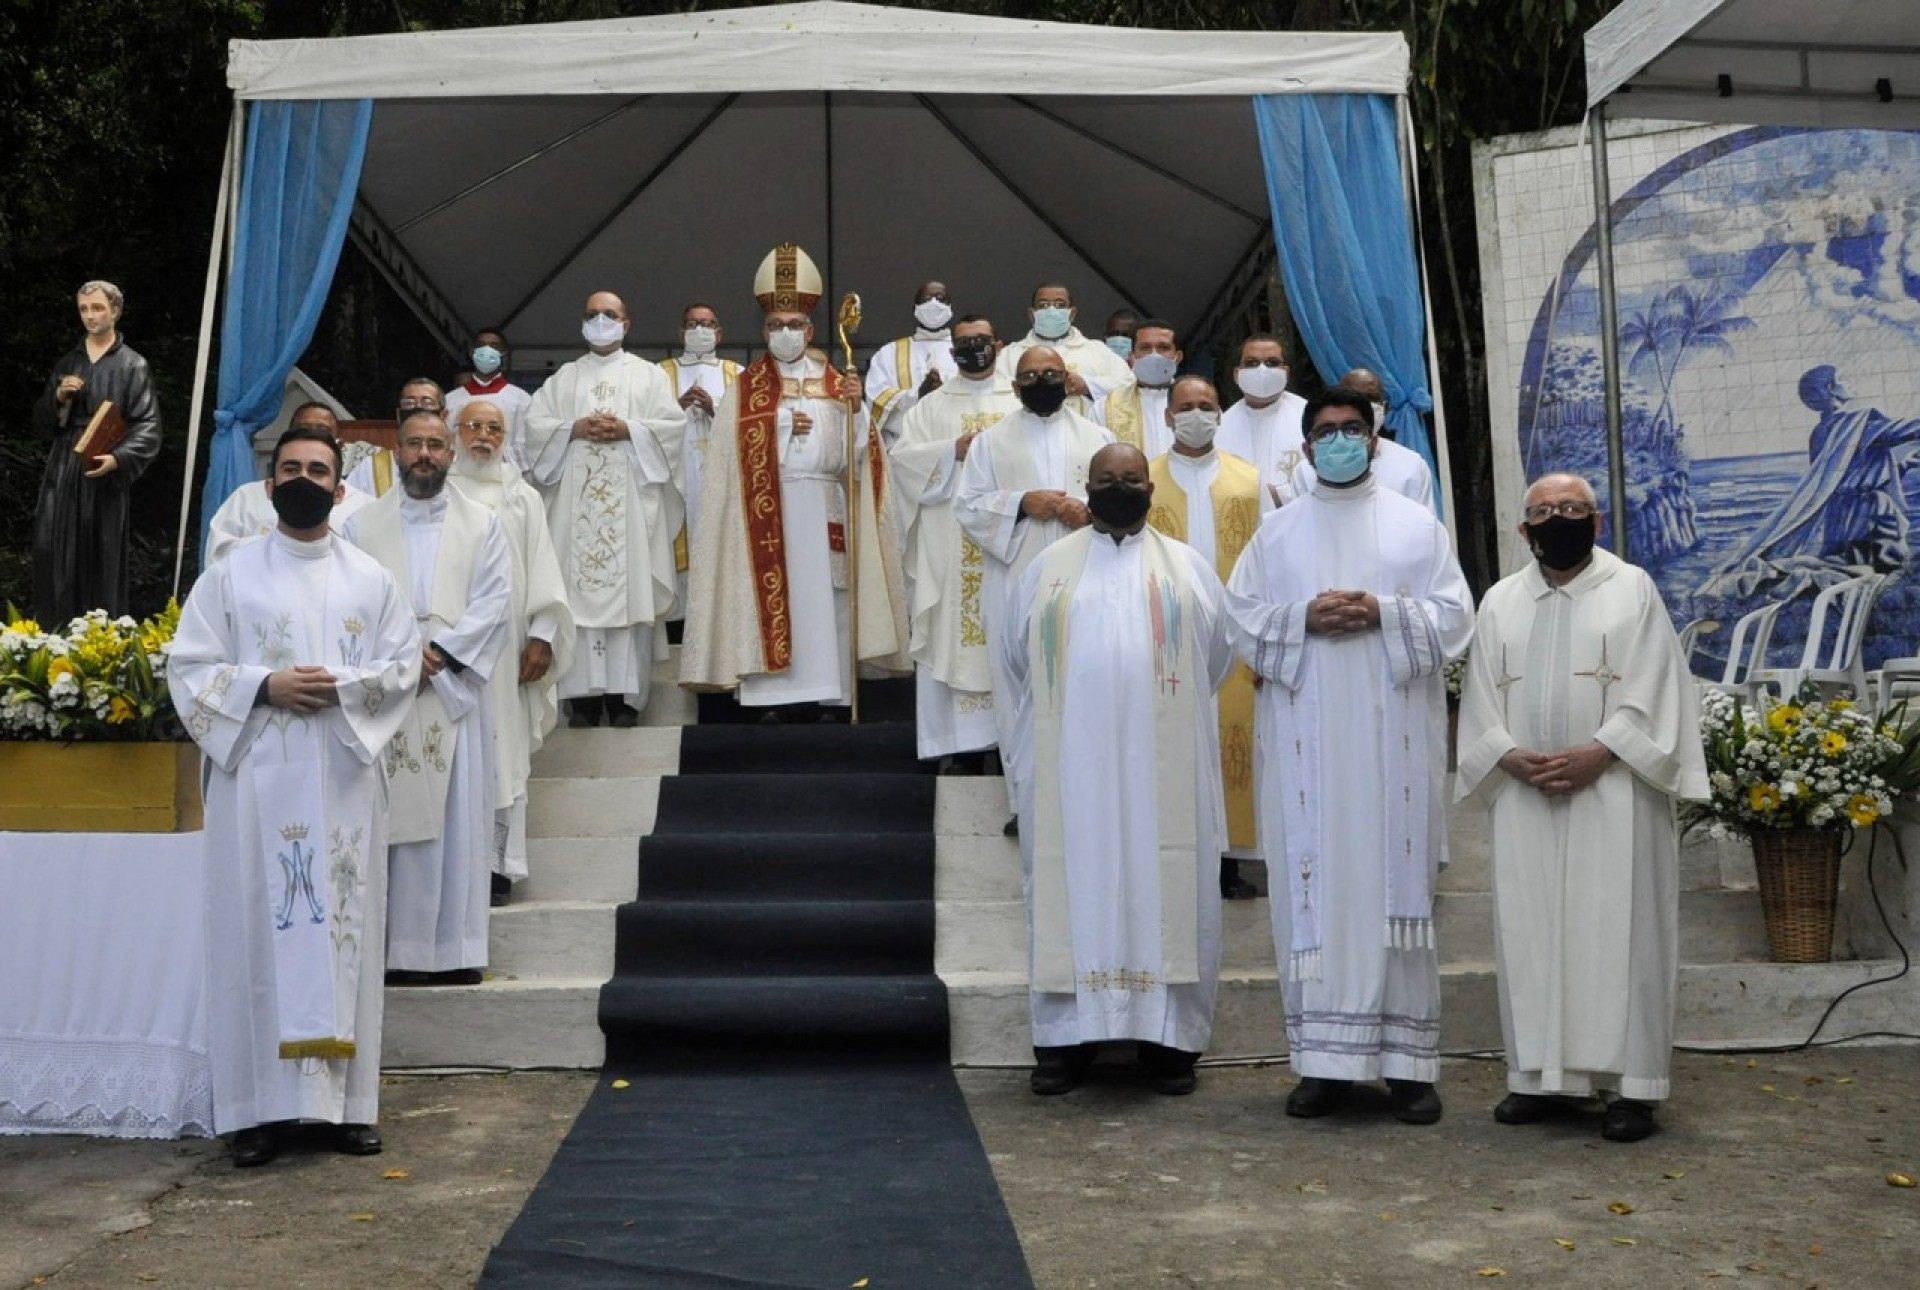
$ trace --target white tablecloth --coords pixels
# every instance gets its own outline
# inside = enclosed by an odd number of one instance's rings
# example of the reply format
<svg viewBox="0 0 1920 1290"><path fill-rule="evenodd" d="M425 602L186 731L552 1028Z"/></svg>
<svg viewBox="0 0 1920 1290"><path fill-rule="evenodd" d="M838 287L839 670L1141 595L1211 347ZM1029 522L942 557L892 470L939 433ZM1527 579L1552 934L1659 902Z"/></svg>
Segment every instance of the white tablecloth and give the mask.
<svg viewBox="0 0 1920 1290"><path fill-rule="evenodd" d="M201 834L82 834L0 833L0 1133L69 1133L158 1138L210 1134L213 1121L205 1000Z"/></svg>

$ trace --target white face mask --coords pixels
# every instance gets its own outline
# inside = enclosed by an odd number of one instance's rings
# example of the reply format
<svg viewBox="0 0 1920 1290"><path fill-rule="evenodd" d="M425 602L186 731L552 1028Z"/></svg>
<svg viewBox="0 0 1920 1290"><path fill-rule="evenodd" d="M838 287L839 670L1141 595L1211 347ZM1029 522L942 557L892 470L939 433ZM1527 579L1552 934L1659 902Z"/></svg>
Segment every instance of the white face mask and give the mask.
<svg viewBox="0 0 1920 1290"><path fill-rule="evenodd" d="M1170 355L1154 352L1139 355L1132 360L1132 369L1136 380L1140 385L1157 388L1169 385L1177 372L1177 361Z"/></svg>
<svg viewBox="0 0 1920 1290"><path fill-rule="evenodd" d="M767 338L768 349L778 361L790 363L796 361L804 355L806 348L806 337L804 329L793 329L782 327L773 331Z"/></svg>
<svg viewBox="0 0 1920 1290"><path fill-rule="evenodd" d="M1253 398L1265 399L1277 396L1286 390L1289 375L1287 367L1260 366L1242 367L1235 372L1235 380L1244 395Z"/></svg>
<svg viewBox="0 0 1920 1290"><path fill-rule="evenodd" d="M953 316L953 310L946 301L934 298L916 304L913 311L916 322L925 329L931 331L938 331L945 328Z"/></svg>
<svg viewBox="0 0 1920 1290"><path fill-rule="evenodd" d="M583 321L581 329L583 337L590 346L600 347L619 343L625 337L626 323L602 314L596 314Z"/></svg>
<svg viewBox="0 0 1920 1290"><path fill-rule="evenodd" d="M695 325L684 328L683 339L686 352L695 356L704 357L714 352L717 344L717 333L715 328L703 325Z"/></svg>
<svg viewBox="0 0 1920 1290"><path fill-rule="evenodd" d="M1189 409L1174 414L1171 423L1172 433L1178 443L1188 448L1201 449L1210 447L1219 428L1220 412L1210 409Z"/></svg>
<svg viewBox="0 0 1920 1290"><path fill-rule="evenodd" d="M1383 430L1386 411L1386 404L1374 401L1371 405L1373 412L1373 428L1377 433Z"/></svg>

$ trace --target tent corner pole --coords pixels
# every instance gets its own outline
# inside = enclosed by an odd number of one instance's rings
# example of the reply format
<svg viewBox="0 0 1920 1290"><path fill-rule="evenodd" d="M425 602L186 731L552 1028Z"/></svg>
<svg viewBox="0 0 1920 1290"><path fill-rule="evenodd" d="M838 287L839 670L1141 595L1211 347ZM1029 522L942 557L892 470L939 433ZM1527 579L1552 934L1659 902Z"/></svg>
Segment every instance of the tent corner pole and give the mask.
<svg viewBox="0 0 1920 1290"><path fill-rule="evenodd" d="M1620 365L1617 290L1611 228L1611 201L1606 122L1606 104L1603 100L1590 114L1592 181L1595 207L1596 252L1600 300L1600 343L1605 385L1605 417L1608 458L1608 496L1614 552L1623 560L1631 560L1627 524L1627 497L1622 408L1622 385Z"/></svg>

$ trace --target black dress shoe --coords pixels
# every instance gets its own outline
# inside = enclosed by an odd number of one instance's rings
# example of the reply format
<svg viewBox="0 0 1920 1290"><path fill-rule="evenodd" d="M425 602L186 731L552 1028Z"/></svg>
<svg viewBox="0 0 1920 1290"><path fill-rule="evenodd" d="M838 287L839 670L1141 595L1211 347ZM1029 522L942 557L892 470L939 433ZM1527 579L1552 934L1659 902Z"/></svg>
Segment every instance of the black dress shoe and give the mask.
<svg viewBox="0 0 1920 1290"><path fill-rule="evenodd" d="M502 907L508 904L511 896L512 881L502 874L495 873L490 876L490 907Z"/></svg>
<svg viewBox="0 0 1920 1290"><path fill-rule="evenodd" d="M421 983L433 986L472 986L481 984L484 978L482 968L462 968L433 973L422 974L425 980Z"/></svg>
<svg viewBox="0 0 1920 1290"><path fill-rule="evenodd" d="M1019 838L1019 820L1017 814L1009 818L1003 828L1003 835L1012 838Z"/></svg>
<svg viewBox="0 0 1920 1290"><path fill-rule="evenodd" d="M1541 1122L1550 1117L1557 1108L1558 1099L1550 1096L1510 1093L1493 1109L1493 1116L1497 1122L1507 1125L1529 1125Z"/></svg>
<svg viewBox="0 0 1920 1290"><path fill-rule="evenodd" d="M1233 900L1243 900L1256 898L1260 894L1258 888L1252 883L1236 875L1230 878L1223 875L1220 885L1222 898Z"/></svg>
<svg viewBox="0 0 1920 1290"><path fill-rule="evenodd" d="M1342 1104L1351 1085L1351 1081L1309 1077L1303 1077L1288 1096L1285 1107L1286 1115L1298 1118L1317 1118L1333 1113Z"/></svg>
<svg viewBox="0 0 1920 1290"><path fill-rule="evenodd" d="M640 722L640 712L617 696L610 696L606 700L607 723L611 728L628 729L636 728Z"/></svg>
<svg viewBox="0 0 1920 1290"><path fill-rule="evenodd" d="M231 1157L236 1168L246 1168L263 1166L276 1158L279 1148L278 1137L269 1126L259 1125L235 1132L231 1140Z"/></svg>
<svg viewBox="0 0 1920 1290"><path fill-rule="evenodd" d="M1200 1054L1143 1041L1138 1044L1138 1060L1141 1067L1150 1077L1157 1092L1169 1096L1183 1096L1193 1093L1197 1085L1195 1067Z"/></svg>
<svg viewBox="0 0 1920 1290"><path fill-rule="evenodd" d="M1060 1047L1035 1047L1036 1065L1030 1077L1030 1088L1035 1095L1054 1096L1068 1093L1080 1084L1091 1062L1091 1049L1081 1046L1064 1046Z"/></svg>
<svg viewBox="0 0 1920 1290"><path fill-rule="evenodd" d="M759 724L769 726L783 724L784 718L780 710L775 708L771 708L762 713L758 720Z"/></svg>
<svg viewBox="0 0 1920 1290"><path fill-rule="evenodd" d="M388 986L414 986L426 983L428 974L414 970L390 969L385 972L384 983Z"/></svg>
<svg viewBox="0 0 1920 1290"><path fill-rule="evenodd" d="M1643 1102L1617 1097L1608 1106L1602 1119L1602 1136L1607 1140L1617 1142L1635 1142L1650 1136L1659 1130L1653 1115L1653 1107Z"/></svg>
<svg viewBox="0 0 1920 1290"><path fill-rule="evenodd" d="M585 729L593 727L594 721L592 713L583 706L583 700L573 700L568 702L568 726L572 729Z"/></svg>
<svg viewBox="0 0 1920 1290"><path fill-rule="evenodd" d="M1427 1082L1391 1080L1387 1081L1390 1093L1392 1111L1396 1119L1410 1125L1432 1125L1442 1118L1442 1102L1434 1085Z"/></svg>
<svg viewBox="0 0 1920 1290"><path fill-rule="evenodd" d="M381 1137L375 1126L362 1124L342 1124L337 1127L333 1136L333 1145L338 1152L351 1155L366 1156L379 1154L384 1149Z"/></svg>

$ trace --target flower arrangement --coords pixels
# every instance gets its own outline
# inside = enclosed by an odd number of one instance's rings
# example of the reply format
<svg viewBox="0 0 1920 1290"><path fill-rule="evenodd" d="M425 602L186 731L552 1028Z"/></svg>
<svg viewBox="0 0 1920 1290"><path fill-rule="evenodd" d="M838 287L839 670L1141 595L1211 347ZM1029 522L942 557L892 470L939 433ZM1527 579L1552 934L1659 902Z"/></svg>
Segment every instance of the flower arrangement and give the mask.
<svg viewBox="0 0 1920 1290"><path fill-rule="evenodd" d="M97 609L67 623L64 633L50 632L8 606L6 625L0 628L0 740L170 741L184 737L165 680L166 658L178 624L179 606L171 601L165 610L140 622L125 616L114 618Z"/></svg>
<svg viewBox="0 0 1920 1290"><path fill-rule="evenodd" d="M1920 785L1920 725L1907 725L1904 704L1876 719L1846 699L1821 700L1807 691L1792 701L1751 705L1715 689L1702 696L1702 732L1711 786L1710 800L1685 808L1689 826L1703 826L1716 837L1785 829L1829 829L1839 831L1872 826L1892 810L1894 798Z"/></svg>

